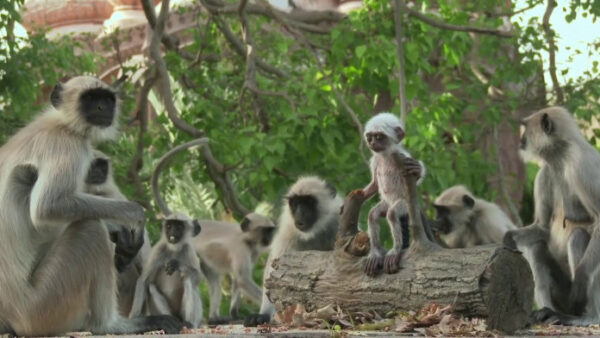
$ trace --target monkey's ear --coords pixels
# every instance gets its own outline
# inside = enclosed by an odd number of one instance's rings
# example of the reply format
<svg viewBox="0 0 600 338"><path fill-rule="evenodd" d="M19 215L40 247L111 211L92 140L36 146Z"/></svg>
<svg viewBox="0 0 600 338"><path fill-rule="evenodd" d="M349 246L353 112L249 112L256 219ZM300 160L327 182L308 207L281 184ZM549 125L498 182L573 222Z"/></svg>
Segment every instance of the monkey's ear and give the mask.
<svg viewBox="0 0 600 338"><path fill-rule="evenodd" d="M405 132L403 128L401 127L395 127L394 130L395 135L398 141L399 142L403 140L405 136Z"/></svg>
<svg viewBox="0 0 600 338"><path fill-rule="evenodd" d="M192 221L193 227L193 236L197 236L201 231L201 226L197 219L195 219Z"/></svg>
<svg viewBox="0 0 600 338"><path fill-rule="evenodd" d="M336 196L337 192L336 188L331 184L329 182L325 182L326 186L326 189L329 190L330 194L331 197L334 198Z"/></svg>
<svg viewBox="0 0 600 338"><path fill-rule="evenodd" d="M244 218L240 224L241 228L241 229L243 232L247 232L250 228L250 220L246 217L244 217Z"/></svg>
<svg viewBox="0 0 600 338"><path fill-rule="evenodd" d="M553 132L554 128L553 122L552 121L546 112L542 116L541 122L542 130L548 135L549 135Z"/></svg>
<svg viewBox="0 0 600 338"><path fill-rule="evenodd" d="M474 202L475 202L473 198L468 195L464 194L462 199L463 201L463 202L467 208L472 208L474 206Z"/></svg>
<svg viewBox="0 0 600 338"><path fill-rule="evenodd" d="M58 109L59 106L62 101L62 97L61 95L63 90L63 86L60 82L54 86L54 87L51 93L50 98L51 103L53 107Z"/></svg>

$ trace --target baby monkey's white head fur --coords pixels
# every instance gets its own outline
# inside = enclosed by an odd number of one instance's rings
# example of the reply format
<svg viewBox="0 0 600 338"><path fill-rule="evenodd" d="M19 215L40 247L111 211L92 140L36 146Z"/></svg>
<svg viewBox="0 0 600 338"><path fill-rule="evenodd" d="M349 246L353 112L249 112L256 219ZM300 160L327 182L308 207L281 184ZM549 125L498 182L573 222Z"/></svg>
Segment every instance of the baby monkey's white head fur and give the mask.
<svg viewBox="0 0 600 338"><path fill-rule="evenodd" d="M365 126L364 138L370 149L375 153L384 152L388 152L397 147L402 147L401 143L405 135L405 127L403 122L395 115L387 112L382 112L369 119Z"/></svg>
<svg viewBox="0 0 600 338"><path fill-rule="evenodd" d="M51 94L51 106L46 112L47 116L57 119L72 132L85 137L93 143L116 138L118 129L118 121L120 101L117 94L117 89L94 77L88 76L77 76L64 83L60 83L55 86Z"/></svg>

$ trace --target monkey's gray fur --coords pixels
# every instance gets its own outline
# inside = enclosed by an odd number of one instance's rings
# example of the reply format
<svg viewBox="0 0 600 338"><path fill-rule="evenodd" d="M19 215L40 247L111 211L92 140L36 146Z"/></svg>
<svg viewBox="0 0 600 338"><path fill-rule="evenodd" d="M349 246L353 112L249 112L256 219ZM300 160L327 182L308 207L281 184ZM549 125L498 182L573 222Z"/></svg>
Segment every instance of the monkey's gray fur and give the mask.
<svg viewBox="0 0 600 338"><path fill-rule="evenodd" d="M81 76L56 86L51 96L52 106L9 139L0 151L0 236L4 253L0 256L0 294L0 331L12 331L18 335L35 336L63 334L72 331L91 331L96 334L115 333L134 333L163 328L171 332L178 332L180 325L171 317L146 317L130 320L119 315L117 307L116 272L113 263L113 254L107 230L98 219L109 219L126 224L144 225L144 212L139 204L86 194L83 190L86 173L92 158L92 145L115 136L119 102L113 88L93 77Z"/></svg>
<svg viewBox="0 0 600 338"><path fill-rule="evenodd" d="M564 324L584 325L598 322L600 306L600 281L598 277L600 260L600 236L598 224L600 213L600 154L589 144L580 131L574 119L566 109L559 107L550 107L537 112L522 121L521 147L524 157L531 158L541 165L534 184L535 218L531 225L507 233L504 239L506 247L521 250L532 268L535 285L535 300L541 311L534 314L535 319L558 320Z"/></svg>
<svg viewBox="0 0 600 338"><path fill-rule="evenodd" d="M264 286L264 282L270 275L273 270L272 265L273 261L289 251L322 250L333 250L339 224L339 214L343 202L336 192L335 188L317 176L306 176L298 179L289 189L285 197L282 211L279 220L278 229L271 245L271 250L263 274L263 284L262 303L259 314L253 315L246 319L245 326L252 326L272 320L275 310L267 295L267 291ZM314 202L314 209L307 206Z"/></svg>
<svg viewBox="0 0 600 338"><path fill-rule="evenodd" d="M456 185L443 191L436 199L434 203L437 213L437 217L435 224L438 230L444 234L442 239L449 248L463 248L486 244L496 243L501 244L506 231L518 229L514 224L498 205L476 197L464 186L460 185Z"/></svg>
<svg viewBox="0 0 600 338"><path fill-rule="evenodd" d="M125 265L122 270L118 272L117 278L119 311L123 316L128 316L131 310L137 280L141 274L143 268L150 255L151 243L147 232L144 228L143 243L141 247L133 259L130 263ZM119 200L127 200L114 181L114 171L111 159L105 154L98 150L94 150L93 160L86 179L86 186L85 191L91 194ZM105 222L110 233L120 233L127 230L121 225L110 222ZM101 166L95 168L93 166Z"/></svg>
<svg viewBox="0 0 600 338"><path fill-rule="evenodd" d="M256 213L250 213L238 224L217 221L203 220L198 221L202 224L202 234L194 240L195 248L201 262L201 268L208 282L210 297L209 322L215 324L237 318L240 298L241 293L255 303L260 305L262 294L261 288L254 281L252 277L252 270L259 255L267 251L271 243L275 228L274 223L268 218ZM220 318L219 313L221 298L221 278L222 274L231 274L232 280L231 289L230 318Z"/></svg>
<svg viewBox="0 0 600 338"><path fill-rule="evenodd" d="M147 305L151 314L175 315L194 328L198 327L202 323L203 315L202 303L199 295L198 286L202 277L199 260L193 248L193 239L200 231L200 225L194 220L183 214L176 213L168 215L163 222L161 239L152 248L149 259L145 265L141 275L137 281L133 303L129 317L134 318L140 316L146 301L146 293L150 294ZM181 225L183 229L170 229Z"/></svg>

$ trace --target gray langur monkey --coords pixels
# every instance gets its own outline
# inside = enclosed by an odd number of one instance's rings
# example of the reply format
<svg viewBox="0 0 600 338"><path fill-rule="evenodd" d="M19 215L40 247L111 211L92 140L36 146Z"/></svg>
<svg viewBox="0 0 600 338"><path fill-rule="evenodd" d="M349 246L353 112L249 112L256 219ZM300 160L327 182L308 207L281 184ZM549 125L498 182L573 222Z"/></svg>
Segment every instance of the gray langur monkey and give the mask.
<svg viewBox="0 0 600 338"><path fill-rule="evenodd" d="M93 77L80 76L58 85L52 90L50 107L9 139L0 150L0 237L4 251L0 257L0 288L2 295L0 302L0 332L12 331L19 336L38 336L57 335L72 331L90 331L96 334L140 333L160 329L175 333L180 331L181 324L176 318L168 316L143 317L132 320L120 316L117 307L116 270L113 263L113 253L107 229L99 220L112 220L126 224L136 224L136 236L141 236L139 229L144 225L144 210L136 203L92 195L83 191L85 178L92 158L92 145L117 135L116 129L119 106L116 89Z"/></svg>
<svg viewBox="0 0 600 338"><path fill-rule="evenodd" d="M275 308L268 297L268 292L264 286L264 282L270 275L273 270L272 263L286 252L293 251L319 250L324 251L333 250L339 225L339 215L343 201L338 195L336 189L330 184L316 176L306 176L298 179L289 189L284 199L284 205L279 220L278 229L271 245L271 249L263 272L263 282L262 303L259 314L254 314L245 319L244 326L253 326L270 322L275 312Z"/></svg>
<svg viewBox="0 0 600 338"><path fill-rule="evenodd" d="M598 223L600 216L600 153L587 142L570 113L562 107L550 107L534 113L522 121L520 146L523 157L537 162L541 166L534 183L535 218L531 225L507 232L504 239L505 247L521 251L529 263L532 270L535 284L534 297L539 310L532 315L534 320L558 321L566 325L587 325L591 323L598 323L600 311L600 277L600 236Z"/></svg>
<svg viewBox="0 0 600 338"><path fill-rule="evenodd" d="M418 185L425 175L425 167L423 163L412 158L402 144L405 134L404 125L400 119L391 113L379 113L371 118L366 124L364 135L367 144L373 154L370 161L371 181L363 190L367 199L378 192L381 200L368 213L368 231L371 245L369 254L366 260L365 273L370 276L376 276L382 267L385 273L394 273L398 271L402 254L402 249L408 247L408 213L407 198L402 176L411 175L419 176ZM393 237L393 247L386 254L379 238L380 228L379 221L380 217L386 217ZM398 151L406 156L403 173L396 165L391 154Z"/></svg>
<svg viewBox="0 0 600 338"><path fill-rule="evenodd" d="M252 272L253 266L259 254L265 251L270 245L275 227L272 221L261 215L254 213L247 214L240 224L208 220L200 220L202 227L202 234L194 239L194 247L200 259L202 271L208 283L210 296L209 311L209 323L214 324L225 322L229 318L220 318L219 313L221 298L221 275L226 274L232 274L230 313L231 318L236 318L239 304L240 292L258 304L261 299L261 288L252 280ZM170 159L178 153L191 147L201 146L209 141L205 138L200 138L175 147L162 156L154 170L152 178L152 190L157 204L163 213L167 214L171 212L161 195L158 185L158 178Z"/></svg>
<svg viewBox="0 0 600 338"><path fill-rule="evenodd" d="M197 328L202 323L203 311L198 286L202 277L199 260L193 247L193 238L200 233L201 227L197 220L193 220L184 214L174 213L166 217L162 224L162 234L160 239L152 248L149 259L145 265L141 275L137 281L133 303L129 317L135 318L141 315L145 303L152 314L175 315L193 328ZM146 296L149 292L149 297L146 304Z"/></svg>
<svg viewBox="0 0 600 338"><path fill-rule="evenodd" d="M267 251L272 241L275 228L274 223L268 218L256 213L248 213L239 224L217 221L201 220L202 228L202 235L197 237L194 241L195 248L201 262L201 268L208 283L210 297L209 318L209 324L217 324L238 318L239 301L241 293L255 303L260 305L262 294L262 290L254 281L252 277L252 270L259 255ZM231 287L230 318L221 318L219 314L222 293L221 288L221 278L222 274L230 274L232 279Z"/></svg>
<svg viewBox="0 0 600 338"><path fill-rule="evenodd" d="M137 243L133 242L133 235L127 227L111 222L105 222L107 227L112 241L116 244L115 253L115 266L118 272L117 281L119 312L124 316L128 316L130 312L137 280L141 274L142 269L150 254L151 246L148 233L144 228L143 243ZM127 200L114 181L114 171L110 157L100 151L95 150L91 164L85 181L86 185L85 191L91 194L119 200Z"/></svg>
<svg viewBox="0 0 600 338"><path fill-rule="evenodd" d="M496 243L501 244L506 231L518 229L514 224L498 205L476 197L463 185L457 185L443 191L435 200L434 205L437 215L433 228L443 234L443 242L450 248L463 248L486 244Z"/></svg>
<svg viewBox="0 0 600 338"><path fill-rule="evenodd" d="M151 255L137 283L132 309L129 317L133 318L140 315L145 301L146 293L150 294L147 303L150 312L154 314L169 314L174 313L193 327L197 327L202 323L203 317L202 301L199 294L198 287L203 275L200 269L200 261L194 249L193 237L197 236L201 230L201 226L198 220L193 220L188 216L181 213L173 213L167 206L160 194L158 182L160 173L174 155L183 150L195 146L202 146L208 142L208 138L199 138L173 148L161 157L153 172L151 183L153 194L157 204L166 217L162 224L163 231L160 241L152 248Z"/></svg>

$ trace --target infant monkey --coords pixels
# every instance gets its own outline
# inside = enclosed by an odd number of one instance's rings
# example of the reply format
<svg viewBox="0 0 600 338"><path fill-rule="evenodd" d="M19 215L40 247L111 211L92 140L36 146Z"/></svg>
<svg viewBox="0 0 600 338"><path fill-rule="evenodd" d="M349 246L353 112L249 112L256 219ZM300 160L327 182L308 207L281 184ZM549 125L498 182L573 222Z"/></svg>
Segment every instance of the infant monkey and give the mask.
<svg viewBox="0 0 600 338"><path fill-rule="evenodd" d="M422 162L413 159L401 144L405 134L404 123L394 115L390 113L380 113L371 118L366 124L364 136L367 143L373 154L370 161L372 181L362 190L368 199L378 191L381 201L371 209L368 216L368 230L371 247L365 268L365 273L370 276L375 276L382 267L385 273L394 273L399 270L403 244L403 234L402 227L408 227L408 213L407 198L402 176L413 175L419 177L418 184L425 175L425 168ZM383 215L387 218L393 238L393 248L385 254L379 238L380 227L379 220ZM406 156L403 173L397 166L392 156L393 152L400 152Z"/></svg>

